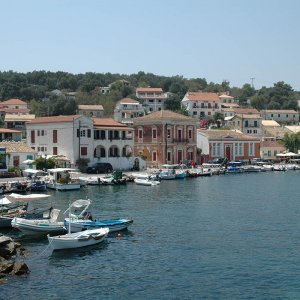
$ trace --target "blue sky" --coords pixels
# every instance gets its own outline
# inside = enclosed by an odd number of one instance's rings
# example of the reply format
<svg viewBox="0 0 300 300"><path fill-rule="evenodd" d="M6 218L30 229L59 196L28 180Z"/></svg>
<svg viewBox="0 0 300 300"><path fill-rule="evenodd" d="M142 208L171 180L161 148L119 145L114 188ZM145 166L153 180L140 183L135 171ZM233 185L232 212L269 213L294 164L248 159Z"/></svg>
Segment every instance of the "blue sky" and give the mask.
<svg viewBox="0 0 300 300"><path fill-rule="evenodd" d="M21 72L27 72L35 70L60 71L75 73L83 73L87 72L132 74L141 71L167 76L181 75L187 78L206 78L208 82L221 83L224 79L230 81L231 86L241 86L245 83L252 83L250 78L254 78L254 87L271 86L276 82L283 80L296 90L300 90L300 41L299 37L300 25L300 1L296 0L164 0L50 0L0 0L0 31L1 35L0 50L0 71L11 70Z"/></svg>

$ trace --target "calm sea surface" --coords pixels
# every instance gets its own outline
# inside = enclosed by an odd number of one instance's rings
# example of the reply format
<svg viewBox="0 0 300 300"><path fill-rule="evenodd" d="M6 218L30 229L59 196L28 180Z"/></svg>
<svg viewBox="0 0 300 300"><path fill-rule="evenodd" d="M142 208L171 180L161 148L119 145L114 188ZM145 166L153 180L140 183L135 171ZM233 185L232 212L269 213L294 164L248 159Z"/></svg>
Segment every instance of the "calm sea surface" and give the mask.
<svg viewBox="0 0 300 300"><path fill-rule="evenodd" d="M6 284L0 286L0 299L183 299L300 299L300 171L294 171L251 174L227 175L171 181L163 181L160 186L154 187L137 186L133 182L123 186L90 186L79 192L51 192L54 206L65 210L69 202L81 198L90 198L93 202L92 212L99 217L132 217L134 222L129 231L123 233L122 239L113 234L102 244L91 247L51 253L47 240L24 241L23 244L29 252L25 260L31 271L30 276L10 278Z"/></svg>

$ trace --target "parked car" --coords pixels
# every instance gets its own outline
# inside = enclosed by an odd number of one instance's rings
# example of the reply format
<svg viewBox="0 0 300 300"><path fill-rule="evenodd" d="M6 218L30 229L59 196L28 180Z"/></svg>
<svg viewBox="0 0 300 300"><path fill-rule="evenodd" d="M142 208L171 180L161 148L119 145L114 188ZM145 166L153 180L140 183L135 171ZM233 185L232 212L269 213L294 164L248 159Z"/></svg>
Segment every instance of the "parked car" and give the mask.
<svg viewBox="0 0 300 300"><path fill-rule="evenodd" d="M113 170L112 165L109 163L97 163L91 166L87 167L86 172L89 173L111 173Z"/></svg>

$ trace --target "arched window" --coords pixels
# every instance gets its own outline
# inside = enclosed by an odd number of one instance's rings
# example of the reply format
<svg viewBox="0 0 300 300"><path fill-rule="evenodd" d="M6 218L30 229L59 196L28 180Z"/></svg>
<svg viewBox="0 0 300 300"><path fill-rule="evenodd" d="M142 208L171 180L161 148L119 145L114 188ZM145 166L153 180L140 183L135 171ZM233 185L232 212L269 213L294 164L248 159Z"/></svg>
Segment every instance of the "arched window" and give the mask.
<svg viewBox="0 0 300 300"><path fill-rule="evenodd" d="M121 156L119 154L119 148L116 146L111 146L109 149L109 157L117 157Z"/></svg>

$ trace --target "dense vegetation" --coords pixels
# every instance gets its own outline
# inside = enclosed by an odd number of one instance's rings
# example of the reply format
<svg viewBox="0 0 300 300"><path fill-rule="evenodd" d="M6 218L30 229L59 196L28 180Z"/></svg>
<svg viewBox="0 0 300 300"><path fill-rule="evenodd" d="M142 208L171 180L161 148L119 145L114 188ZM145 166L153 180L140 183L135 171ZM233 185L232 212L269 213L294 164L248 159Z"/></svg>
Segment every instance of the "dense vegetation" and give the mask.
<svg viewBox="0 0 300 300"><path fill-rule="evenodd" d="M73 74L65 72L56 72L36 71L25 73L9 72L0 72L0 99L4 100L12 98L18 98L28 102L30 104L31 112L38 116L72 114L76 113L77 104L99 104L103 105L106 116L112 116L116 102L125 97L130 97L135 99L135 95L134 91L136 87L160 87L166 92L172 93L170 98L166 102L166 108L175 111L180 111L181 100L187 91L228 92L239 101L240 105L245 106L250 104L257 109L297 109L297 93L293 91L290 85L283 82L275 83L273 87L264 87L259 90L255 90L248 82L241 87L230 87L230 83L227 80L220 83L207 82L205 78L197 78L187 79L181 76L174 76L170 77L155 75L151 73L138 72L137 74L125 75L124 74L98 73ZM76 99L70 99L67 101L63 96L49 96L49 92L56 89L68 92L73 91L77 92ZM101 94L100 87L106 87L110 85L110 93L106 95ZM123 80L129 81L129 85L124 85Z"/></svg>

